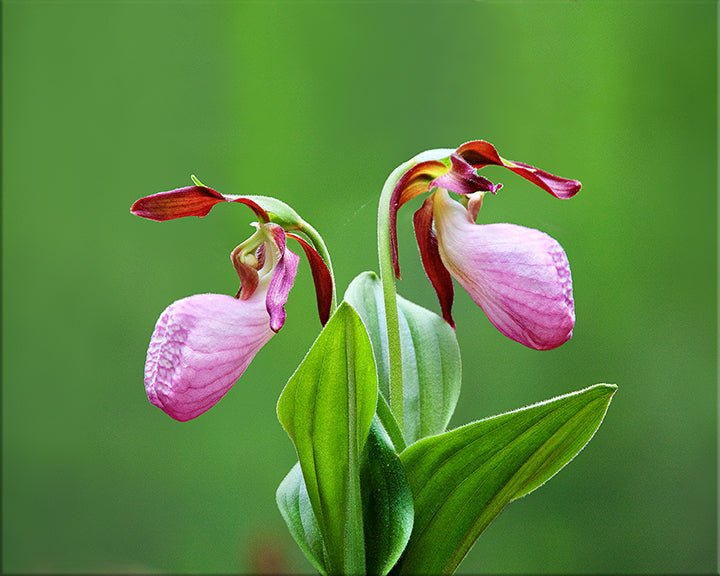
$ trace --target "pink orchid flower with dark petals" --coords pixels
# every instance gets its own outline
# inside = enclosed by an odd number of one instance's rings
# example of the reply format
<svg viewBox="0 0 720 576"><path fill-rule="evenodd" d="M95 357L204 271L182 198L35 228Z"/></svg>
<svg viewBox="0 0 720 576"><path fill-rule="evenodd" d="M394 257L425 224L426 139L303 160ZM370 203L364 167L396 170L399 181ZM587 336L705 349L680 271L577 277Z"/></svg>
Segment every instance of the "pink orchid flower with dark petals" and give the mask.
<svg viewBox="0 0 720 576"><path fill-rule="evenodd" d="M255 234L232 251L231 259L240 279L241 287L236 297L218 294L200 294L176 301L162 313L155 327L148 350L145 369L145 387L149 401L178 421L186 421L197 417L215 405L230 389L245 371L256 354L285 323L285 306L298 269L299 257L286 247L286 238L290 237L298 241L308 257L318 292L318 308L323 325L328 320L333 296L332 279L328 267L312 245L298 234L288 232L270 219L282 220L289 229L302 230L302 222L293 211L272 198L225 196L204 186L193 186L148 196L137 201L131 209L134 214L154 220L163 221L188 216L206 216L215 204L222 202L240 202L250 207L258 217ZM279 216L262 207L261 203L284 212Z"/></svg>
<svg viewBox="0 0 720 576"><path fill-rule="evenodd" d="M264 262L257 272L257 282L245 283L239 299L219 294L201 294L182 299L171 304L161 315L156 325L148 350L145 369L145 386L149 400L176 420L187 421L200 415L216 404L230 389L244 372L256 354L284 324L285 318L284 308L297 271L299 257L285 247L284 231L278 226L271 223L265 225L270 237L263 245Z"/></svg>
<svg viewBox="0 0 720 576"><path fill-rule="evenodd" d="M243 204L251 208L261 222L266 223L277 219L276 215L272 214L260 204L264 203L285 210L286 221L281 233L299 242L308 258L317 294L318 314L323 325L328 322L333 295L333 285L332 276L327 265L315 249L302 236L285 231L298 229L299 216L285 205L275 199L257 196L253 197L222 194L208 187L195 185L158 193L141 198L135 202L131 208L132 214L156 221L166 221L189 216L205 217L216 204L224 202L235 202ZM291 218L293 223L287 224Z"/></svg>
<svg viewBox="0 0 720 576"><path fill-rule="evenodd" d="M422 193L433 191L414 216L415 231L424 268L438 296L444 319L454 327L451 310L454 299L453 277L485 312L489 319L504 335L533 349L546 350L560 346L571 337L575 319L570 270L566 255L559 243L540 231L509 224L474 224L485 192L497 193L502 185L496 185L478 174L478 170L487 165L503 166L537 185L557 198L570 198L580 190L581 182L559 177L526 164L502 159L492 144L482 141L473 141L462 145L458 149L433 151L435 156L448 155L444 161L433 158L416 163L400 178L391 198L390 233L391 254L396 275L400 278L397 254L396 214L400 206ZM463 195L467 207L452 200L447 191Z"/></svg>
<svg viewBox="0 0 720 576"><path fill-rule="evenodd" d="M557 198L565 199L570 198L580 191L581 185L579 181L556 176L527 164L511 161L501 157L493 145L485 141L478 140L465 143L455 150L439 150L431 152L447 155L446 161L435 158L420 161L404 173L394 188L390 204L390 241L393 265L396 277L400 278L397 243L397 212L401 206L418 195L428 192L435 188L443 188L459 194L468 195L477 192L490 192L494 194L501 188L502 184L495 185L486 178L478 175L477 171L485 166L492 165L502 166L530 181Z"/></svg>

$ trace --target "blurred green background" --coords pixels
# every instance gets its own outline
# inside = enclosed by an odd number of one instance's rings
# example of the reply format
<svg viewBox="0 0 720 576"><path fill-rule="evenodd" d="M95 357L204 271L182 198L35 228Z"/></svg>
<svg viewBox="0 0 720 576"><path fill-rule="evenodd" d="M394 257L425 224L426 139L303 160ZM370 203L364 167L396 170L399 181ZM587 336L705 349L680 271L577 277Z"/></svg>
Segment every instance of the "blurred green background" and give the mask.
<svg viewBox="0 0 720 576"><path fill-rule="evenodd" d="M282 332L263 349L236 386L210 413L180 425L147 402L142 382L146 347L158 314L175 299L202 292L236 293L238 283L228 253L251 233L252 211L238 205L218 206L208 218L157 223L130 216L130 204L140 196L190 184L190 173L221 192L275 195L290 204L321 231L332 254L341 292L359 271L377 269L375 227L378 192L392 168L423 150L487 138L504 155L583 182L583 191L571 201L557 200L513 174L489 167L485 175L506 185L498 196L486 200L480 218L541 228L563 243L572 265L578 322L571 342L553 352L533 352L500 336L461 289L454 309L464 362L463 390L453 426L605 381L620 385L604 423L589 446L547 486L508 507L461 564L462 573L707 573L716 571L717 518L717 262L717 2L320 2L55 2L5 0L2 5L2 459L3 569L6 573L67 572L255 573L271 569L306 574L312 568L297 551L275 506L274 490L295 461L293 447L275 418L276 398L319 330L309 269L302 262ZM400 212L401 294L437 311L437 301L422 271L410 224L413 206Z"/></svg>

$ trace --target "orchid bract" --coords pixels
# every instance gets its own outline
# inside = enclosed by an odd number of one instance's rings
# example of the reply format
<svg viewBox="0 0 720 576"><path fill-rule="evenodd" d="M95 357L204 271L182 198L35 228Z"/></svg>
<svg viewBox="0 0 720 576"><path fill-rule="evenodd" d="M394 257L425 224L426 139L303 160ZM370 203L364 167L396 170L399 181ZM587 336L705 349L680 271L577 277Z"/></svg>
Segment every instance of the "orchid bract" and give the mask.
<svg viewBox="0 0 720 576"><path fill-rule="evenodd" d="M379 274L363 272L350 284L339 307L330 255L318 231L280 200L267 196L225 195L203 185L193 175L194 185L146 196L133 204L132 213L158 222L189 216L205 217L220 203L243 204L253 212L255 232L230 251L230 262L240 280L237 289L181 297L161 313L151 337L145 367L145 387L149 401L177 421L196 419L217 404L241 378L259 350L280 331L287 319L285 309L301 258L287 246L297 241L309 263L317 295L317 308L322 330L279 396L277 416L295 446L298 460L278 488L277 504L295 541L320 574L453 574L474 542L508 503L538 488L578 454L600 426L617 386L600 384L452 430L446 430L458 400L462 377L460 353L452 311L455 283L464 289L502 335L531 349L550 351L572 338L575 314L570 264L563 247L546 233L514 223L483 223L481 209L486 194L496 195L502 187L480 173L488 164L504 167L559 199L569 199L581 189L580 181L559 177L524 163L504 159L489 142L471 141L455 149L433 149L418 155L391 172L380 193L378 223ZM421 195L412 219L421 263L439 299L439 314L400 297L397 222L403 206ZM465 376L469 386L479 385L475 376Z"/></svg>

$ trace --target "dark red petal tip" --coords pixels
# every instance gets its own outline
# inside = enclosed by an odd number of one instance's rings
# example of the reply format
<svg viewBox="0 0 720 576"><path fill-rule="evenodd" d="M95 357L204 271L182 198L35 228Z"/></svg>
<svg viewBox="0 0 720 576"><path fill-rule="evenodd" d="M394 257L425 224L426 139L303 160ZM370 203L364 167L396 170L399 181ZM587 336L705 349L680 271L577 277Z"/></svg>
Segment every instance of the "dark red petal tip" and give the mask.
<svg viewBox="0 0 720 576"><path fill-rule="evenodd" d="M540 187L554 196L561 199L571 198L581 189L581 183L576 180L559 177L534 167L528 164L503 159L492 144L485 141L472 141L464 144L457 149L456 153L475 168L481 168L488 165L496 165L505 167Z"/></svg>
<svg viewBox="0 0 720 576"><path fill-rule="evenodd" d="M556 197L562 199L567 199L572 197L580 191L581 185L580 181L559 177L524 163L506 161L505 165L512 171L516 173L547 191Z"/></svg>
<svg viewBox="0 0 720 576"><path fill-rule="evenodd" d="M207 215L215 204L226 201L241 203L251 208L261 222L268 222L270 218L266 210L253 200L249 198L240 196L226 196L212 189L202 186L189 186L144 197L136 201L131 208L132 214L157 221L164 221L189 216L195 216L202 217Z"/></svg>
<svg viewBox="0 0 720 576"><path fill-rule="evenodd" d="M189 186L144 197L136 201L131 208L131 212L135 215L157 221L164 221L189 216L196 216L201 217L207 215L214 205L227 199L221 194L213 189L199 186Z"/></svg>

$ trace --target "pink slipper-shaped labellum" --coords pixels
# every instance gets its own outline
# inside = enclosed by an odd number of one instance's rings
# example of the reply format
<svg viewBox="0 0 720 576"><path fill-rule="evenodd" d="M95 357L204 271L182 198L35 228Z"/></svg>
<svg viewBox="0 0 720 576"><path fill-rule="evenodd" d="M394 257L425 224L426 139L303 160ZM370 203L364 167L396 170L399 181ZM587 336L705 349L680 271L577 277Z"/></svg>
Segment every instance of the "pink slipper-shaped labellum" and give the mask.
<svg viewBox="0 0 720 576"><path fill-rule="evenodd" d="M444 264L451 274L483 310L496 328L509 338L536 350L547 350L556 348L571 338L575 319L570 268L564 251L558 242L546 234L537 230L511 224L494 224L478 225L474 223L465 207L450 198L445 190L437 190L434 195L434 219L440 255Z"/></svg>
<svg viewBox="0 0 720 576"><path fill-rule="evenodd" d="M197 417L215 405L229 390L244 372L256 354L275 334L271 327L266 303L267 281L247 300L239 300L227 295L213 294L194 295L175 302L164 311L157 322L148 350L145 371L145 386L149 401L178 421L186 421Z"/></svg>

